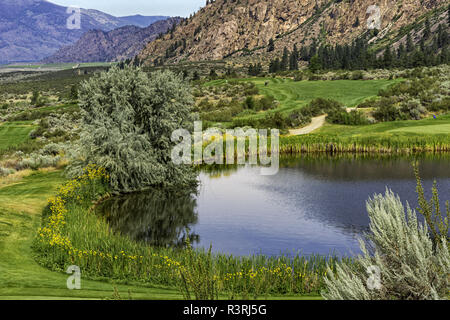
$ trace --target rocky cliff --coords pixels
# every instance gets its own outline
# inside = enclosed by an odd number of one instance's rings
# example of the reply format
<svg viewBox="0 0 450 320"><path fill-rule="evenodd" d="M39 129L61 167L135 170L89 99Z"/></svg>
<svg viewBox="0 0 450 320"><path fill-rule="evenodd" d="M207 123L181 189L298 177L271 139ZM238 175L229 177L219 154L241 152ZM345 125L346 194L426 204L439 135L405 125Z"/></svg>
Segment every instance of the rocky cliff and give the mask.
<svg viewBox="0 0 450 320"><path fill-rule="evenodd" d="M212 60L249 55L267 55L269 41L274 38L274 50L272 54L279 54L286 46L290 49L296 44L300 46L307 44L313 39L332 44L337 43L347 43L368 30L368 20L371 28L375 27L379 29L379 39L398 32L401 28L413 23L429 11L449 3L445 0L404 0L400 1L384 0L335 0L331 1L325 0L216 0L203 8L190 18L182 22L173 33L151 43L141 52L140 57L148 64L166 62ZM379 15L379 25L377 19Z"/></svg>

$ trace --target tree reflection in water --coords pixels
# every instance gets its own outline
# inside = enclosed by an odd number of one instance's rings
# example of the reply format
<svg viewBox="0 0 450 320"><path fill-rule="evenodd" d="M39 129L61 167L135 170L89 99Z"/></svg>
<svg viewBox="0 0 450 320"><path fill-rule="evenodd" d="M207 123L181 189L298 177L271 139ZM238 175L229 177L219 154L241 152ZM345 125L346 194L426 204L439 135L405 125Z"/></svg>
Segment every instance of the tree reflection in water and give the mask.
<svg viewBox="0 0 450 320"><path fill-rule="evenodd" d="M107 200L98 207L98 211L106 218L113 231L128 236L134 240L145 242L151 246L164 247L183 247L186 239L186 230L198 223L198 215L196 211L197 205L194 192L167 190L158 190L154 190L117 197ZM200 240L200 236L190 231L189 238L192 244L197 244Z"/></svg>

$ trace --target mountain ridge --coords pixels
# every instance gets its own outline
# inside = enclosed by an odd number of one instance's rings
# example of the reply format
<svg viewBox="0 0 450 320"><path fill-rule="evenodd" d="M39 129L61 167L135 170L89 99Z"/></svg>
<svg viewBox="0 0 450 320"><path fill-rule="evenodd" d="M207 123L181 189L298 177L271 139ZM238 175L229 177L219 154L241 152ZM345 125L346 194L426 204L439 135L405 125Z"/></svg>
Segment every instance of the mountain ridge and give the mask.
<svg viewBox="0 0 450 320"><path fill-rule="evenodd" d="M71 14L67 12L67 7L57 5L45 0L2 0L0 3L0 63L27 62L32 62L39 61L53 54L61 47L72 44L77 40L86 32L93 29L99 29L105 31L109 31L129 24L135 20L135 24L142 25L143 18L135 16L121 17L115 17L97 10L89 9L81 9L81 28L73 30L67 29L67 21ZM159 20L165 18L157 16L153 20Z"/></svg>
<svg viewBox="0 0 450 320"><path fill-rule="evenodd" d="M349 43L368 30L367 21L370 17L369 7L375 5L380 9L380 34L386 35L395 32L412 23L422 15L449 2L445 0L405 0L394 3L387 0L355 0L349 1L335 0L331 1L323 0L217 0L209 3L194 15L183 21L175 31L147 45L138 57L148 65L158 65L164 63L176 63L182 61L220 60L224 58L242 57L251 53L252 57L279 56L286 46L290 51L295 45L299 46L308 45L314 39L330 44ZM271 53L266 51L271 38L275 44Z"/></svg>
<svg viewBox="0 0 450 320"><path fill-rule="evenodd" d="M77 42L72 45L61 48L53 55L44 59L43 63L65 63L76 62L80 63L95 62L111 62L124 60L134 58L143 48L147 43L156 39L159 34L164 33L181 19L176 17L156 22L145 28L140 28L136 26L126 26L106 32L101 30L91 30L85 33Z"/></svg>

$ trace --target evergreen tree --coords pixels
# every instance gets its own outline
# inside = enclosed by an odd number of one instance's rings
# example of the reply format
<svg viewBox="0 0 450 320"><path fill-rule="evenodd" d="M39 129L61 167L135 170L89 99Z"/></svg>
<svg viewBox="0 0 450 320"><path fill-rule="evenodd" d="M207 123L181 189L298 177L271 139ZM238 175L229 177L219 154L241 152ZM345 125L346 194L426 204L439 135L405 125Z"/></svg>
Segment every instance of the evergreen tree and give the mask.
<svg viewBox="0 0 450 320"><path fill-rule="evenodd" d="M413 44L411 33L408 33L407 37L407 41L406 48L407 52L410 52L414 51L414 42Z"/></svg>
<svg viewBox="0 0 450 320"><path fill-rule="evenodd" d="M275 44L273 39L270 39L269 41L268 48L268 52L273 52L275 49Z"/></svg>
<svg viewBox="0 0 450 320"><path fill-rule="evenodd" d="M449 4L447 12L447 20L449 27L450 25L450 4Z"/></svg>
<svg viewBox="0 0 450 320"><path fill-rule="evenodd" d="M406 60L407 56L406 55L406 51L405 47L403 43L401 43L397 52L397 58L399 67L400 66L406 66Z"/></svg>
<svg viewBox="0 0 450 320"><path fill-rule="evenodd" d="M275 73L279 72L281 68L280 66L281 64L279 59L277 57L275 60L271 61L269 68L269 72L271 73Z"/></svg>
<svg viewBox="0 0 450 320"><path fill-rule="evenodd" d="M280 69L281 71L285 71L288 70L289 62L289 52L287 48L285 47L283 52L283 56L281 62Z"/></svg>
<svg viewBox="0 0 450 320"><path fill-rule="evenodd" d="M193 74L193 76L192 80L195 81L200 80L200 76L197 70L195 70Z"/></svg>
<svg viewBox="0 0 450 320"><path fill-rule="evenodd" d="M384 67L388 68L393 66L393 57L390 46L387 46L384 52L383 59L383 61Z"/></svg>
<svg viewBox="0 0 450 320"><path fill-rule="evenodd" d="M316 55L312 57L309 66L309 70L314 73L315 73L321 69L322 67L321 65L319 56L316 53Z"/></svg>
<svg viewBox="0 0 450 320"><path fill-rule="evenodd" d="M425 22L425 26L423 34L423 38L424 40L428 40L430 38L431 34L431 30L430 21L428 17Z"/></svg>
<svg viewBox="0 0 450 320"><path fill-rule="evenodd" d="M72 85L71 88L69 98L72 100L77 100L78 98L78 85L74 84L76 85Z"/></svg>
<svg viewBox="0 0 450 320"><path fill-rule="evenodd" d="M294 70L298 70L299 66L298 59L299 61L299 52L297 48L297 45L294 45L294 48L291 54L290 59L289 68L291 71Z"/></svg>
<svg viewBox="0 0 450 320"><path fill-rule="evenodd" d="M209 77L214 80L215 79L219 78L218 77L218 75L215 70L216 69L211 69L210 72Z"/></svg>

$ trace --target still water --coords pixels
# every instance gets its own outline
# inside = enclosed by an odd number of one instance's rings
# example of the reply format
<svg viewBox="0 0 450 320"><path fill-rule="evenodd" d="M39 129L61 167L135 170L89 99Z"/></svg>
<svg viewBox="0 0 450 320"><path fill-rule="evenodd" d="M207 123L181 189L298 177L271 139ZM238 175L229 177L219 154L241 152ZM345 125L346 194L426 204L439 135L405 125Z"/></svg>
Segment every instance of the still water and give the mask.
<svg viewBox="0 0 450 320"><path fill-rule="evenodd" d="M413 157L317 157L305 156L282 159L280 172L274 176L261 176L259 168L249 166L235 167L207 168L200 173L200 186L196 193L181 191L155 191L115 198L104 203L99 209L108 220L114 230L154 246L182 246L188 227L189 237L196 247L212 247L213 251L237 255L259 254L274 255L294 253L352 255L360 253L358 240L368 228L369 222L365 207L369 197L376 193L384 193L387 187L399 195L404 202L408 201L414 209L417 205L414 176L411 164ZM450 157L446 155L419 157L421 173L427 192L431 188L433 180L437 179L441 199L450 199Z"/></svg>

